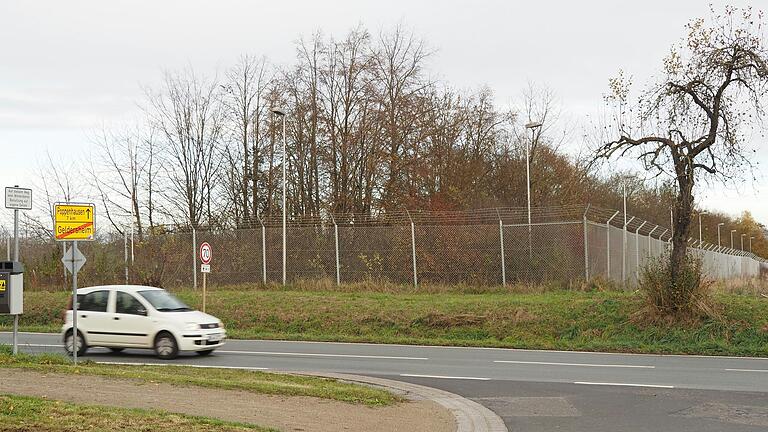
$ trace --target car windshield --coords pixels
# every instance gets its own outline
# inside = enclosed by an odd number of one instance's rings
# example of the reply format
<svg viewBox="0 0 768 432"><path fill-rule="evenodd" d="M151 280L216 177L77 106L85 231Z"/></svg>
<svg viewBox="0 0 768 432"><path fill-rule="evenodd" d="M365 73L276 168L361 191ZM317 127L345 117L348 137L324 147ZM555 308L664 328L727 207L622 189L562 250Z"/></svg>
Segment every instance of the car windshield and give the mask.
<svg viewBox="0 0 768 432"><path fill-rule="evenodd" d="M149 302L157 311L164 312L180 312L189 311L193 310L171 294L164 290L147 290L145 291L139 291L139 294Z"/></svg>

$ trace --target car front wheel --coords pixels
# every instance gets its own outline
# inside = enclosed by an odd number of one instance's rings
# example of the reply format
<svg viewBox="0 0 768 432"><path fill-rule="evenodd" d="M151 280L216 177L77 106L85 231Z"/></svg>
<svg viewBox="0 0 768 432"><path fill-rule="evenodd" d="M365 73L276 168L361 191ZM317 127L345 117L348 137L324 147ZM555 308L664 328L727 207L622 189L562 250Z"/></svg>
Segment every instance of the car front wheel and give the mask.
<svg viewBox="0 0 768 432"><path fill-rule="evenodd" d="M69 330L65 335L64 344L65 350L68 355L72 356L76 346L76 351L78 356L83 356L86 352L88 347L82 334L79 330L77 333L77 338L73 337L73 331Z"/></svg>
<svg viewBox="0 0 768 432"><path fill-rule="evenodd" d="M178 355L178 345L173 335L167 332L161 332L156 336L154 344L154 349L157 356L161 359L168 360L176 358Z"/></svg>

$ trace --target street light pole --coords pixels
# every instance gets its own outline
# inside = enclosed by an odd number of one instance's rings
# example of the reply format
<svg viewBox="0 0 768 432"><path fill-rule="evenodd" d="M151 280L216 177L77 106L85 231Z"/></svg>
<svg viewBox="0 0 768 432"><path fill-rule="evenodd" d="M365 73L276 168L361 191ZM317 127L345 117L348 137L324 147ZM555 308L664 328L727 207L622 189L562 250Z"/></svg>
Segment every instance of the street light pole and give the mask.
<svg viewBox="0 0 768 432"><path fill-rule="evenodd" d="M754 238L754 236L750 236L749 239L749 252L752 253L752 241Z"/></svg>
<svg viewBox="0 0 768 432"><path fill-rule="evenodd" d="M286 144L286 114L284 110L273 107L272 112L282 118L282 135L283 139L282 148L282 154L283 158L282 163L282 283L284 287L286 284L286 263L287 259L286 222L286 168L287 161Z"/></svg>
<svg viewBox="0 0 768 432"><path fill-rule="evenodd" d="M733 234L737 231L736 229L732 229L730 232L730 247L733 251L734 247Z"/></svg>
<svg viewBox="0 0 768 432"><path fill-rule="evenodd" d="M741 250L744 251L744 237L747 235L745 234L741 234Z"/></svg>
<svg viewBox="0 0 768 432"><path fill-rule="evenodd" d="M699 247L700 249L703 243L702 234L702 215L707 215L708 213L707 211L703 211L698 214L699 224Z"/></svg>
<svg viewBox="0 0 768 432"><path fill-rule="evenodd" d="M527 189L527 211L528 225L529 259L532 259L532 240L531 225L532 221L531 216L531 192L530 169L530 148L533 144L535 139L536 129L541 128L542 124L541 122L530 122L524 126L532 132L530 144L526 141L526 167Z"/></svg>
<svg viewBox="0 0 768 432"><path fill-rule="evenodd" d="M717 229L718 247L722 246L721 245L721 241L720 228L726 223L722 222L717 225Z"/></svg>

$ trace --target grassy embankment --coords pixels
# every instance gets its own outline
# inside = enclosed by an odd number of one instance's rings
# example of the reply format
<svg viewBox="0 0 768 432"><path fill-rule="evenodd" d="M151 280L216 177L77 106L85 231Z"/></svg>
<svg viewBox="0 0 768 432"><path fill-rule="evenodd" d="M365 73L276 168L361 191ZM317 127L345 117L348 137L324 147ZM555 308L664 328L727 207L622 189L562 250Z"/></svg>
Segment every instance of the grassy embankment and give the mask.
<svg viewBox="0 0 768 432"><path fill-rule="evenodd" d="M632 316L639 308L641 300L637 293L595 290L566 290L543 287L480 288L471 286L410 288L401 286L364 284L338 287L306 284L299 287L267 287L241 286L215 289L209 292L207 311L223 320L230 335L235 338L252 338L445 345L626 352L764 356L768 353L768 299L753 291L764 288L730 287L715 294L720 318L689 325L642 324ZM22 328L32 331L58 331L62 309L66 302L66 292L30 292L25 294L25 314L21 319ZM199 306L201 302L200 291L182 290L175 293L189 304ZM5 319L0 325L7 330L9 321Z"/></svg>
<svg viewBox="0 0 768 432"><path fill-rule="evenodd" d="M9 348L0 346L0 368L32 370L47 373L58 373L101 376L111 378L136 380L144 382L161 382L175 385L196 386L232 390L240 390L254 393L285 396L307 396L371 406L381 406L390 405L401 400L392 394L380 389L322 378L233 369L197 368L182 366L141 366L100 364L88 361L82 362L76 366L65 356L58 354L45 354L33 355L27 354L11 355Z"/></svg>
<svg viewBox="0 0 768 432"><path fill-rule="evenodd" d="M127 409L74 404L31 397L0 395L0 431L53 431L114 430L118 424L121 431L140 431L161 430L169 432L232 432L247 431L266 432L275 430L251 425L228 422L202 417L196 417L156 410Z"/></svg>

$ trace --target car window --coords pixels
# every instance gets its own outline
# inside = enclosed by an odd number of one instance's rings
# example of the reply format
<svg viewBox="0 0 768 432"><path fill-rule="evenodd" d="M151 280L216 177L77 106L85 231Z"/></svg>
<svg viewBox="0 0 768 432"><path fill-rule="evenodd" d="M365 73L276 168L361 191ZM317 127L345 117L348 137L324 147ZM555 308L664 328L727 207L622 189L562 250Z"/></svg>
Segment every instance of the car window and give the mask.
<svg viewBox="0 0 768 432"><path fill-rule="evenodd" d="M116 304L116 313L128 314L143 315L146 311L144 307L136 298L129 294L121 291L117 291Z"/></svg>
<svg viewBox="0 0 768 432"><path fill-rule="evenodd" d="M191 311L192 309L171 294L164 290L147 290L137 292L152 305L158 312L178 312Z"/></svg>
<svg viewBox="0 0 768 432"><path fill-rule="evenodd" d="M78 309L83 311L106 312L109 298L109 291L105 290L101 291L96 291L83 295L81 299L78 294Z"/></svg>

